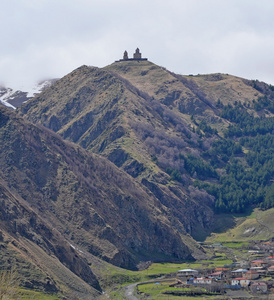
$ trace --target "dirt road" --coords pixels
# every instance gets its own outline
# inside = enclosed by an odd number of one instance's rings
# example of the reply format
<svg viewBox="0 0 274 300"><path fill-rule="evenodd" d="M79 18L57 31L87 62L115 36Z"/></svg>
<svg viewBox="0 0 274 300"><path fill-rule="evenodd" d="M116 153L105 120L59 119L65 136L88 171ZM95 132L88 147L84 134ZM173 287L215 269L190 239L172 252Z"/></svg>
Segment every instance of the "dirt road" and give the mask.
<svg viewBox="0 0 274 300"><path fill-rule="evenodd" d="M130 285L126 286L125 287L125 294L124 292L125 297L129 300L137 300L139 299L135 296L134 295L134 290L137 284L137 283L133 284Z"/></svg>

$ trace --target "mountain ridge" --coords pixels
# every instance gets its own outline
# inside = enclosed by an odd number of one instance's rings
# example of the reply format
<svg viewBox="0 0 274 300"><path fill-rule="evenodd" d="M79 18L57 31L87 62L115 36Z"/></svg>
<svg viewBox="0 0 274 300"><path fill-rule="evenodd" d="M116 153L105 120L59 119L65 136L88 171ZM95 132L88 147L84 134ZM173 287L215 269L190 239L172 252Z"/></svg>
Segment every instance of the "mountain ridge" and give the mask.
<svg viewBox="0 0 274 300"><path fill-rule="evenodd" d="M59 94L64 92L64 97L58 97L57 107L53 101L57 101L50 94L45 96L51 99L49 104L43 114L35 116L35 107L43 102L43 93L19 109L24 112L28 110L32 111L31 121L36 122L41 122L46 126L58 132L62 136L80 144L83 147L99 153L104 153L112 161L119 165L131 175L134 177L142 177L141 173L146 173L148 177L156 171L160 180L163 180L165 185L168 181L168 176L160 170L156 164L151 162L151 154L142 148L142 143L136 141L136 130L131 130L136 115L141 120L136 123L138 128L142 121L142 115L147 115L150 122L155 123L158 128L162 123L160 115L164 113L164 118L176 118L176 115L171 113L152 98L145 93L129 84L129 90L127 81L116 75L113 77L112 73L98 68L82 66L63 78L63 82L58 83L64 85L65 89L61 92L58 86L54 85L45 92L50 93L55 93L54 89L59 90ZM183 189L179 188L178 193L182 196L176 196L169 188L169 191L162 185L160 189L165 189L162 193L165 204L169 201L164 199L166 194L173 193L171 199L178 203L183 201L187 198ZM177 118L180 128L180 135L183 136L189 135L193 136L193 141L198 139L190 130L185 122L181 121ZM177 137L170 136L170 143L174 143L185 144ZM210 209L204 207L200 210L196 205L195 212L201 211L202 216L205 211L210 215ZM67 121L68 111L72 114L73 120ZM79 82L85 83L84 88L76 87ZM165 138L160 132L159 134L161 139ZM72 82L72 78L76 78L76 83ZM63 121L66 125L60 128ZM70 100L66 103L68 94ZM100 86L95 89L97 82ZM173 210L178 210L175 206Z"/></svg>
<svg viewBox="0 0 274 300"><path fill-rule="evenodd" d="M265 84L225 74L218 74L187 76L175 74L148 61L119 61L103 68L83 66L75 70L60 80L56 91L49 89L21 108L21 113L31 121L41 123L57 132L63 137L79 144L87 149L105 156L140 182L150 187L157 185L158 195L166 195L171 201L160 196L162 203L171 205L174 214L181 214L180 220L190 234L195 234L198 218L201 222L197 225L207 230L211 221L208 217L214 201L204 194L202 200L195 200L192 195L202 193L192 188L194 180L205 180L205 173L210 178L206 180L217 182L220 175L225 173L224 167L227 162L214 157L212 150L224 137L233 124L223 113L224 109L245 110L249 115L260 116L272 117L271 106L273 95L271 87ZM179 209L182 199L186 199L198 204L193 212L186 214ZM263 97L268 97L265 101L270 109L257 110ZM192 222L189 217L202 210L206 213L207 217L194 217ZM240 149L239 143L236 139L229 141L236 148ZM171 179L173 187L167 192L166 188ZM206 162L206 155L210 162ZM178 202L174 207L173 202ZM195 165L196 171L192 171Z"/></svg>
<svg viewBox="0 0 274 300"><path fill-rule="evenodd" d="M0 134L1 140L0 163L4 171L0 172L1 191L0 196L1 214L1 235L8 237L13 236L17 244L17 251L21 248L30 253L35 261L41 256L54 255L60 268L66 268L69 277L78 276L76 286L87 283L100 291L100 286L89 265L90 257L94 256L121 267L136 269L136 265L142 260L161 261L175 261L189 259L195 254L204 256L203 250L191 237L186 234L183 226L178 220L172 219L170 213L146 187L135 181L126 173L118 168L107 159L86 151L76 144L62 140L60 136L40 125L37 126L23 119L14 112L0 106ZM54 264L49 262L49 266L42 269L42 273L46 271L49 276L53 290L68 285L71 279L66 282L60 278L60 273L53 269ZM9 242L10 238L4 238L3 247ZM70 286L70 293L74 293L76 287ZM82 298L86 293L84 288Z"/></svg>
<svg viewBox="0 0 274 300"><path fill-rule="evenodd" d="M225 74L217 74L190 76L175 74L148 61L121 61L102 68L82 66L62 78L41 93L24 104L11 115L5 111L1 116L0 126L3 140L1 162L8 172L1 174L1 179L47 218L73 247L118 266L135 269L140 261L173 261L204 257L204 251L193 239L204 240L214 227L215 212L242 212L246 206L273 207L273 173L271 155L273 147L273 105L274 93L272 87L257 81L251 81ZM5 120L10 117L13 121Z"/></svg>

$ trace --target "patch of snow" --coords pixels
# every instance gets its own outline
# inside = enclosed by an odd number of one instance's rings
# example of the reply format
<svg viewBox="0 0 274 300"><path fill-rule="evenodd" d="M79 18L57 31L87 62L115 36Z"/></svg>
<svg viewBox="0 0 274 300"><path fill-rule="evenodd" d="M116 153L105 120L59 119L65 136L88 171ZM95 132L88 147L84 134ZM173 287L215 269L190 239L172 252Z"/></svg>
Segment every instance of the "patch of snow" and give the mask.
<svg viewBox="0 0 274 300"><path fill-rule="evenodd" d="M71 244L69 245L74 249L76 249L76 247Z"/></svg>
<svg viewBox="0 0 274 300"><path fill-rule="evenodd" d="M16 107L15 107L9 103L5 101L4 101L1 99L0 98L1 103L7 107L14 109L16 109Z"/></svg>
<svg viewBox="0 0 274 300"><path fill-rule="evenodd" d="M38 83L35 86L31 87L24 87L20 87L20 90L16 89L8 88L1 86L0 87L0 102L9 107L15 109L23 103L27 102L29 99L35 96L54 83L57 79L51 79L49 80L45 80ZM11 104L9 102L13 103Z"/></svg>
<svg viewBox="0 0 274 300"><path fill-rule="evenodd" d="M253 228L249 228L244 231L244 234L246 234L250 232L253 232L255 229L255 227L251 227Z"/></svg>
<svg viewBox="0 0 274 300"><path fill-rule="evenodd" d="M15 109L15 107L9 103L6 101L12 98L10 97L13 97L14 91L12 89L8 88L1 88L0 93L0 102L4 105L10 108Z"/></svg>
<svg viewBox="0 0 274 300"><path fill-rule="evenodd" d="M1 93L0 100L4 102L14 94L14 90L10 89L12 88L9 88L1 90Z"/></svg>
<svg viewBox="0 0 274 300"><path fill-rule="evenodd" d="M51 82L49 80L45 80L45 81L38 83L33 87L32 88L28 90L27 95L28 98L31 98L38 94L46 88L51 85Z"/></svg>
<svg viewBox="0 0 274 300"><path fill-rule="evenodd" d="M82 251L73 245L71 244L69 245L75 250L81 253L83 253L83 251Z"/></svg>

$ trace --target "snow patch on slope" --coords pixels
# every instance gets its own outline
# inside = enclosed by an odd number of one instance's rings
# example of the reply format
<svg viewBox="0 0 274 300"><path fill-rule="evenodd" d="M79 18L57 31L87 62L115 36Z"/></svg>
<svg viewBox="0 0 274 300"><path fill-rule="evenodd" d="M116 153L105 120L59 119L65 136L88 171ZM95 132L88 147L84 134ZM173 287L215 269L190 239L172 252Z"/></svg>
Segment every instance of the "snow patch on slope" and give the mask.
<svg viewBox="0 0 274 300"><path fill-rule="evenodd" d="M53 82L52 80L46 80L38 83L33 87L29 90L28 89L27 96L29 98L31 98L35 96L45 89L50 86Z"/></svg>
<svg viewBox="0 0 274 300"><path fill-rule="evenodd" d="M6 106L10 108L15 109L21 105L25 102L42 92L45 89L54 83L57 79L51 79L49 80L45 80L38 83L34 86L30 88L24 87L20 88L20 90L15 90L11 88L1 87L0 85L0 102Z"/></svg>

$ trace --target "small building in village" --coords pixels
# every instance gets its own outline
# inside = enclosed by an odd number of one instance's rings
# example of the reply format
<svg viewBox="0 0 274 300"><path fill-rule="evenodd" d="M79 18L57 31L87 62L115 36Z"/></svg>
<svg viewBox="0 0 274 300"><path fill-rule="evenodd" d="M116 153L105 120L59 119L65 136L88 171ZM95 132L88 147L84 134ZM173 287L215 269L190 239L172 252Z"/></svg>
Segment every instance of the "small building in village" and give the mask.
<svg viewBox="0 0 274 300"><path fill-rule="evenodd" d="M193 281L194 284L212 284L212 278L195 278Z"/></svg>
<svg viewBox="0 0 274 300"><path fill-rule="evenodd" d="M267 269L263 268L264 269L258 269L257 271L260 276L266 276L267 272Z"/></svg>
<svg viewBox="0 0 274 300"><path fill-rule="evenodd" d="M229 271L229 268L222 267L218 267L214 269L214 272L219 272L220 271L224 272Z"/></svg>
<svg viewBox="0 0 274 300"><path fill-rule="evenodd" d="M267 270L269 274L274 275L274 265L273 265L269 267L268 266Z"/></svg>
<svg viewBox="0 0 274 300"><path fill-rule="evenodd" d="M236 270L235 270L231 272L233 278L234 277L244 277L245 275L248 271L247 269L238 269Z"/></svg>
<svg viewBox="0 0 274 300"><path fill-rule="evenodd" d="M232 279L231 285L233 286L236 285L240 285L242 287L246 287L250 284L250 280L246 278L242 277L240 277Z"/></svg>
<svg viewBox="0 0 274 300"><path fill-rule="evenodd" d="M252 293L266 293L268 289L267 284L263 282L255 282L250 285L250 289Z"/></svg>
<svg viewBox="0 0 274 300"><path fill-rule="evenodd" d="M208 277L214 279L221 280L223 276L223 272L221 271L217 271L219 272L215 272L208 275Z"/></svg>
<svg viewBox="0 0 274 300"><path fill-rule="evenodd" d="M197 270L189 269L183 269L181 270L180 270L177 272L177 276L180 277L197 277L198 273L198 271Z"/></svg>
<svg viewBox="0 0 274 300"><path fill-rule="evenodd" d="M268 266L268 262L263 260L254 260L253 262L252 260L251 266L256 267L266 267Z"/></svg>
<svg viewBox="0 0 274 300"><path fill-rule="evenodd" d="M247 279L253 280L259 278L259 276L260 276L258 272L253 270L249 270L245 275Z"/></svg>

